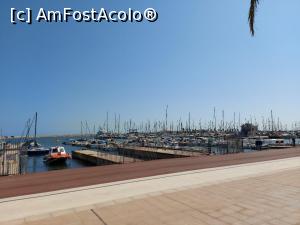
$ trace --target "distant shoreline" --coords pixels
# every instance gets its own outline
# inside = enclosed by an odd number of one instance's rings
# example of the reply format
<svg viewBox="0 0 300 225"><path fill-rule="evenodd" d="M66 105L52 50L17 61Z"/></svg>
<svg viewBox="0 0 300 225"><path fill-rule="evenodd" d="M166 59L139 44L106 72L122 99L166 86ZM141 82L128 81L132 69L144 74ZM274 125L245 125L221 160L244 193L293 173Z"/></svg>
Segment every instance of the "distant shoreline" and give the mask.
<svg viewBox="0 0 300 225"><path fill-rule="evenodd" d="M63 134L61 135L40 135L36 137L39 138L48 138L63 137L67 138L68 137L78 137L83 136L79 134ZM15 139L23 138L20 136L2 136L1 138L0 136L0 140ZM84 136L88 136L89 135L82 135ZM29 137L33 138L32 136Z"/></svg>

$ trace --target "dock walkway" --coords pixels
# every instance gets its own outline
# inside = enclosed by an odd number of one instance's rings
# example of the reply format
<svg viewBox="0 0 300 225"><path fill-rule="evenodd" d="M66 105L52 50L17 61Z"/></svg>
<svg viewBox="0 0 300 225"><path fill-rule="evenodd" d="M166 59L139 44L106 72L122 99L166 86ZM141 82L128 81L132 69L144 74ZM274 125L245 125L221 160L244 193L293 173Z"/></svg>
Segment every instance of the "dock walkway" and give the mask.
<svg viewBox="0 0 300 225"><path fill-rule="evenodd" d="M138 158L144 160L166 159L171 158L194 157L199 156L203 156L203 152L199 151L193 151L177 149L160 148L152 147L132 146L123 146L116 149L118 150L119 154L131 157Z"/></svg>
<svg viewBox="0 0 300 225"><path fill-rule="evenodd" d="M111 164L125 164L129 163L142 161L142 160L129 157L112 154L100 151L86 150L77 150L72 152L72 157L76 159L80 159L88 162L95 165L100 165L106 164L104 165Z"/></svg>

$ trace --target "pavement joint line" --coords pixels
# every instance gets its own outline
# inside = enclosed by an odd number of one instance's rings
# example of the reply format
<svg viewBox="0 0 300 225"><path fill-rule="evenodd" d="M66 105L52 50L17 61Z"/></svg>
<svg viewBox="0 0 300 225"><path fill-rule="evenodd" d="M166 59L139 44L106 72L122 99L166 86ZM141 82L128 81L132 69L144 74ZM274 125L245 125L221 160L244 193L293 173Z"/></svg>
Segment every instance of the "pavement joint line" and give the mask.
<svg viewBox="0 0 300 225"><path fill-rule="evenodd" d="M102 218L101 216L92 209L89 210L101 221L104 225L108 225Z"/></svg>
<svg viewBox="0 0 300 225"><path fill-rule="evenodd" d="M259 162L250 163L219 167L204 169L187 171L183 172L160 175L141 178L114 182L106 184L95 185L83 187L68 189L50 192L41 193L30 195L29 195L7 198L0 200L0 204L4 203L21 201L23 200L34 199L44 197L53 196L84 191L99 189L111 187L126 184L139 183L137 182L156 180L172 177L176 177L185 175L198 174L215 171L227 169L236 168L247 166L261 165L266 164L270 164L276 162L281 162L288 161L292 159L299 159L300 161L300 157L290 157L292 158L287 158L274 160L270 160ZM269 175L272 172L268 172ZM299 166L300 168L300 163Z"/></svg>
<svg viewBox="0 0 300 225"><path fill-rule="evenodd" d="M202 213L204 212L200 210L194 207L193 207L190 205L184 202L173 198L169 196L165 195L164 197L170 200L183 205L191 209L200 213Z"/></svg>
<svg viewBox="0 0 300 225"><path fill-rule="evenodd" d="M259 181L263 181L267 183L271 183L281 186L290 187L295 188L295 186L286 184L278 183L274 181L262 180L261 177L256 177L255 180ZM289 170L288 168L287 170ZM300 166L299 167L300 169Z"/></svg>

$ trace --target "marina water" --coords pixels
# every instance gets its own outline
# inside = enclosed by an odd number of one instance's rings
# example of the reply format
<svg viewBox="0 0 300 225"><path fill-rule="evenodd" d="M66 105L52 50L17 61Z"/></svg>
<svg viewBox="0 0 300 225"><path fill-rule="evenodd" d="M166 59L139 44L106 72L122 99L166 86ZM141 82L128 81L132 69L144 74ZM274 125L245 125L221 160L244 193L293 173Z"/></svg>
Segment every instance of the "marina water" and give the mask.
<svg viewBox="0 0 300 225"><path fill-rule="evenodd" d="M74 159L72 159L68 160L65 164L55 165L50 165L46 164L43 160L44 156L29 156L27 159L27 167L26 169L27 173L32 173L48 171L55 170L73 168L80 168L84 167L93 166L92 165L85 162ZM44 147L48 148L56 146L62 146L62 142L69 140L69 136L68 138L62 137L40 137L42 138L37 138L37 142L43 146ZM68 146L64 146L67 152L70 153L74 150L78 150L79 148L80 147Z"/></svg>
<svg viewBox="0 0 300 225"><path fill-rule="evenodd" d="M28 156L26 162L27 160L26 167L26 172L29 173L45 172L47 171L65 169L77 168L88 167L93 166L93 165L81 160L73 159L68 160L65 164L51 165L44 163L44 159L43 161L44 156ZM62 146L62 143L67 141L71 139L77 139L81 137L65 137L61 136L63 137L43 137L37 138L37 142L43 146L43 147L48 148L56 146ZM75 150L79 150L81 148L75 146L65 145L65 150L69 153L70 153ZM285 144L291 144L291 140L287 139L289 140L285 140ZM247 149L243 149L243 152L255 151L253 150ZM219 152L219 151L215 149L215 152L219 154L224 154L224 152ZM296 144L299 145L300 143L300 139L296 139ZM270 143L268 144L271 144L271 140L269 141Z"/></svg>

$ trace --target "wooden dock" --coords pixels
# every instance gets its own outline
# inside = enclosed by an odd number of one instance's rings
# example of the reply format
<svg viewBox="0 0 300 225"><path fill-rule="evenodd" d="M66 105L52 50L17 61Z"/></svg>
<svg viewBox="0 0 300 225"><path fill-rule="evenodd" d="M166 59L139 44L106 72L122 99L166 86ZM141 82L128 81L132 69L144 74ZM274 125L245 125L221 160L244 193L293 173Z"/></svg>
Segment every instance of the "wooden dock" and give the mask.
<svg viewBox="0 0 300 225"><path fill-rule="evenodd" d="M203 156L203 153L201 152L176 149L157 148L153 147L149 147L131 146L127 146L118 149L119 153L125 152L123 153L126 155L132 155L137 156L142 158L144 157L145 159L150 155L158 159L173 158L190 157Z"/></svg>
<svg viewBox="0 0 300 225"><path fill-rule="evenodd" d="M77 159L85 161L95 165L100 165L119 164L124 164L136 162L140 161L144 161L143 160L130 157L117 155L108 153L108 152L99 151L87 150L77 150L72 152L72 157L75 159Z"/></svg>
<svg viewBox="0 0 300 225"><path fill-rule="evenodd" d="M152 160L161 159L175 158L190 157L203 156L203 153L194 151L181 150L171 149L157 148L149 147L129 146L124 147L118 147L115 149L118 154L113 154L109 152L105 152L104 150L78 150L72 152L72 158L77 159L96 165L122 164L126 164L135 162Z"/></svg>

